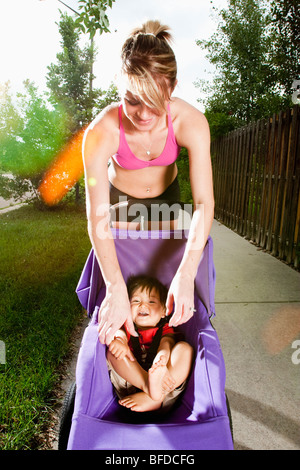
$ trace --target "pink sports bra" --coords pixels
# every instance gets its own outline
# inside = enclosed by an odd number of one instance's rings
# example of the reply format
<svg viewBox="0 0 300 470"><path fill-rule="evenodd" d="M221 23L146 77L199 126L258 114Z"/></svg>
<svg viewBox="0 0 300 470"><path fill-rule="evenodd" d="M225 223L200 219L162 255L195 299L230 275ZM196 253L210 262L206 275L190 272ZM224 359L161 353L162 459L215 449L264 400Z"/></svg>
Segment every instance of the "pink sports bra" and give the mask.
<svg viewBox="0 0 300 470"><path fill-rule="evenodd" d="M165 146L161 154L155 159L147 161L142 160L136 157L131 150L126 140L124 128L122 122L122 104L119 108L120 136L119 148L116 154L112 156L112 157L119 166L125 169L131 170L140 169L152 166L167 166L175 162L180 152L180 148L177 144L172 124L172 121L170 113L170 109L168 106L168 134Z"/></svg>

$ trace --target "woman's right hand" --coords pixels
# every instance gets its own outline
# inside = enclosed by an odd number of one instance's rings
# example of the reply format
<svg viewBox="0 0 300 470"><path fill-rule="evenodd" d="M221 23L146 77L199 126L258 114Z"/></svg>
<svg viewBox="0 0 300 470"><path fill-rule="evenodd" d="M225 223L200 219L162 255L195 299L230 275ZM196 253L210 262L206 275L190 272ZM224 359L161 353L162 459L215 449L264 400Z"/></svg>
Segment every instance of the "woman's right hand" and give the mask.
<svg viewBox="0 0 300 470"><path fill-rule="evenodd" d="M132 336L137 336L132 319L131 310L126 287L122 288L118 285L113 286L106 287L106 295L101 305L98 315L98 321L99 325L98 329L99 333L99 339L102 344L109 345L114 338L115 334L125 323L128 331Z"/></svg>

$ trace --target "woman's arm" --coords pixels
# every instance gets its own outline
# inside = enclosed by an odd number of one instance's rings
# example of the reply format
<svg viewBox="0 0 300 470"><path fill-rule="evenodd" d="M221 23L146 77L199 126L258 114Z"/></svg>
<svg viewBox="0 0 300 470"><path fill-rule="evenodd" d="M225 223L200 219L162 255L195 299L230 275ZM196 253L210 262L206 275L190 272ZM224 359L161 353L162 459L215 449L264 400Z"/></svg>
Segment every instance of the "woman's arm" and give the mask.
<svg viewBox="0 0 300 470"><path fill-rule="evenodd" d="M203 250L210 232L214 215L214 201L212 171L210 153L210 133L208 124L204 115L196 109L184 103L178 129L178 135L176 135L179 144L188 149L190 168L190 180L194 205L194 210L188 238L184 254L176 274L170 287L167 303L167 315L171 313L175 302L175 311L169 323L172 326L176 326L189 320L193 316L194 300L194 281Z"/></svg>
<svg viewBox="0 0 300 470"><path fill-rule="evenodd" d="M112 112L108 113L90 125L85 134L83 144L83 157L85 173L88 229L89 236L106 285L106 296L99 311L99 341L108 344L112 341L115 332L126 322L130 334L136 335L132 321L126 285L121 272L109 223L109 193L108 170L108 161L114 150L116 138L114 131Z"/></svg>

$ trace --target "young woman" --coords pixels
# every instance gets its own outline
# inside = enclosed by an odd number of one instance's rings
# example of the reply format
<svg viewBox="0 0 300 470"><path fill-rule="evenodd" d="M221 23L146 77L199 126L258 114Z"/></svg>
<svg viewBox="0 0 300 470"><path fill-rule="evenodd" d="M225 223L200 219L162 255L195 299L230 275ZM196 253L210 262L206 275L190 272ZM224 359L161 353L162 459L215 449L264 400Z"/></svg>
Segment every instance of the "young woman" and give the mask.
<svg viewBox="0 0 300 470"><path fill-rule="evenodd" d="M194 205L194 211L187 244L183 258L170 286L167 301L167 315L171 313L175 302L175 309L169 326L176 326L189 320L193 314L194 302L194 280L203 249L210 231L214 212L213 186L210 153L210 136L208 124L203 114L192 106L180 99L171 97L177 82L177 67L174 53L169 43L171 38L168 27L157 21L149 21L135 30L125 42L122 49L122 67L121 71L122 85L120 89L121 103L109 106L91 123L85 134L83 151L86 185L88 229L90 238L106 284L106 296L99 311L99 338L102 343L110 344L116 331L126 322L127 329L132 335L136 335L132 321L126 285L121 273L112 236L110 232L107 207L120 201L120 197L138 200L146 199L176 201L180 200L176 162L181 146L188 149L190 168L190 181Z"/></svg>

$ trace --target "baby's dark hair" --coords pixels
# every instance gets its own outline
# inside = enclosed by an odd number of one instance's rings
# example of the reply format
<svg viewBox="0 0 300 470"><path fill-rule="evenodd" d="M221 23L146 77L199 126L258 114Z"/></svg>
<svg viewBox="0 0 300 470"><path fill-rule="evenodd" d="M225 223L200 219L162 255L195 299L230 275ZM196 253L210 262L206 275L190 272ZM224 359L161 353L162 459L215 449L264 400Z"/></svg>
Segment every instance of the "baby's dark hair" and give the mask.
<svg viewBox="0 0 300 470"><path fill-rule="evenodd" d="M150 276L144 275L139 275L135 276L131 276L127 282L127 287L129 299L133 297L135 291L140 288L144 290L145 288L150 293L154 288L158 294L161 304L165 307L166 302L167 298L168 290L158 279Z"/></svg>

